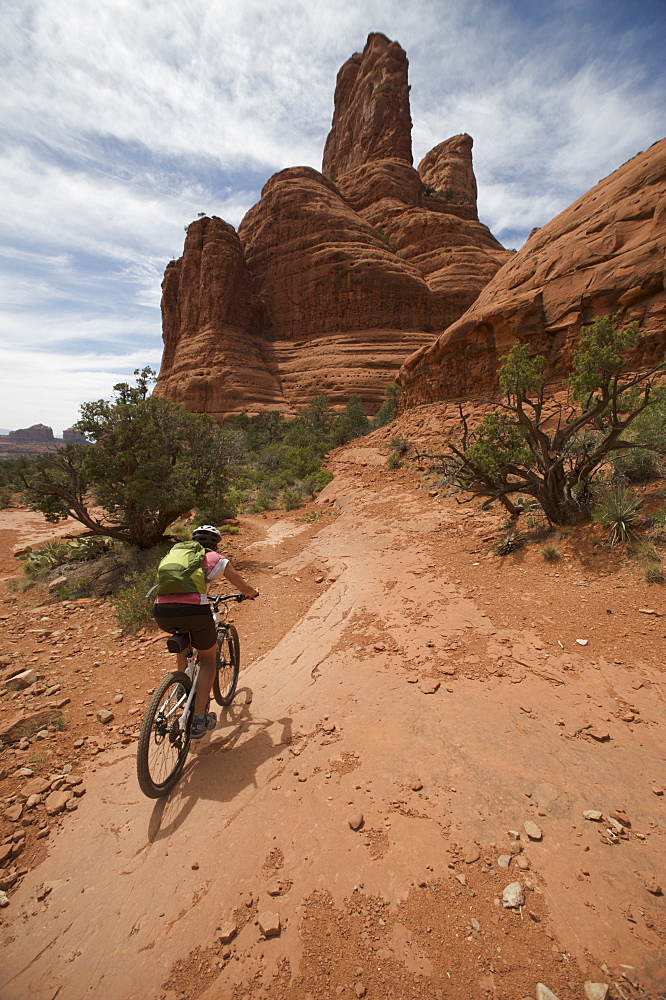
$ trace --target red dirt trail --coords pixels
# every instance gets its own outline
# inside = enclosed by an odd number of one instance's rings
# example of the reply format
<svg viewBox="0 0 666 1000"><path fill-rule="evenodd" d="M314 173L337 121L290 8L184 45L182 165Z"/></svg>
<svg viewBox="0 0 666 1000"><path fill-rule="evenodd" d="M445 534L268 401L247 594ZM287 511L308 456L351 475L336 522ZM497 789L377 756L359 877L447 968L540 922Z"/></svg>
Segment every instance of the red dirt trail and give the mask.
<svg viewBox="0 0 666 1000"><path fill-rule="evenodd" d="M345 450L336 458L336 476L303 521L303 511L242 519L245 534L234 542L234 560L261 591L261 599L234 612L243 647L240 691L215 730L191 756L178 787L157 804L142 797L135 778L135 734L150 689L172 663L161 642L120 638L106 606L51 604L32 610L27 595L5 594L3 623L25 631L9 650L16 663L38 665L71 701L62 710L67 728L23 750L3 749L2 805L28 781L17 770L27 765L37 776L58 777L65 764L85 781L76 809L54 820L48 837L35 839L43 803L17 821L3 819L2 836L11 839L23 824L26 840L8 908L0 910L2 1000L134 1000L316 1000L337 997L522 1000L543 983L561 1000L581 1000L584 980L610 984L609 997L658 997L666 988L666 904L656 889L666 885L663 652L665 633L663 588L643 583L634 564L577 557L563 540L563 560L546 564L535 545L502 558L490 554L502 519L431 496L404 472L387 473L381 452L365 447ZM33 537L39 520L24 511L0 514L4 577L16 571L9 551ZM523 887L526 902L515 910L502 906L503 889L515 881ZM265 940L256 919L267 911L279 916L281 933ZM28 638L43 617L45 630L59 628L60 647ZM2 694L0 719L11 717L23 701ZM115 729L103 729L94 712L111 705ZM538 824L542 840L529 839L524 823ZM583 819L583 810L601 810L601 822ZM221 940L230 921L236 930L230 943ZM357 831L347 821L360 812L364 820Z"/></svg>

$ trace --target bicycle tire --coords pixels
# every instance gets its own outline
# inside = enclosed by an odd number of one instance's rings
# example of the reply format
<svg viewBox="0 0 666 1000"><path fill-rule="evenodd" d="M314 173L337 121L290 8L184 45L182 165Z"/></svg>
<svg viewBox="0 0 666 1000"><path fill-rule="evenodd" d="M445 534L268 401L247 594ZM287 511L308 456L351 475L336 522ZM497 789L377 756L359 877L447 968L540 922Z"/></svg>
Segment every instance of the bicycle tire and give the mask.
<svg viewBox="0 0 666 1000"><path fill-rule="evenodd" d="M165 676L155 690L143 719L137 749L137 778L142 792L149 798L159 798L165 796L177 782L189 751L192 711L189 717L187 731L183 737L178 725L181 712L177 710L171 723L166 724L159 712L169 698L187 696L191 689L191 680L185 673L176 671Z"/></svg>
<svg viewBox="0 0 666 1000"><path fill-rule="evenodd" d="M216 652L216 670L213 685L214 698L218 705L225 707L230 705L234 697L239 676L240 660L240 644L237 631L233 624L228 624L224 629L218 632Z"/></svg>

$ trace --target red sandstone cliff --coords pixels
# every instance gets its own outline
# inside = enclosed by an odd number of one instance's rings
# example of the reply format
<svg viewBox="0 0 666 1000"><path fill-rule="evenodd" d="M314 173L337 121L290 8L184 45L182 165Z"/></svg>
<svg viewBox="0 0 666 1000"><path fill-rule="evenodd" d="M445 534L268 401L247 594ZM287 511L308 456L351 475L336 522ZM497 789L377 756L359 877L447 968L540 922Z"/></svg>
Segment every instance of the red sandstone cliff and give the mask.
<svg viewBox="0 0 666 1000"><path fill-rule="evenodd" d="M405 357L431 340L432 333L453 323L471 304L509 255L477 219L471 137L464 135L446 141L425 157L418 171L412 167L407 60L399 44L373 33L362 54L354 54L338 74L333 122L324 153L323 174L307 166L283 170L268 180L259 202L244 217L238 232L218 218L202 219L189 226L183 257L168 266L163 285L164 358L156 391L197 411L212 412L218 419L243 409L292 409L324 391L339 405L356 392L371 408L378 409L386 383L395 377Z"/></svg>
<svg viewBox="0 0 666 1000"><path fill-rule="evenodd" d="M517 340L526 341L547 357L550 376L556 381L566 373L571 352L578 339L581 327L598 316L616 313L622 325L635 319L648 334L636 356L636 364L654 362L666 346L666 138L623 165L543 227L534 231L523 248L489 282L469 310L434 342L407 359L399 375L403 391L403 408L453 398L474 398L494 391L498 360Z"/></svg>

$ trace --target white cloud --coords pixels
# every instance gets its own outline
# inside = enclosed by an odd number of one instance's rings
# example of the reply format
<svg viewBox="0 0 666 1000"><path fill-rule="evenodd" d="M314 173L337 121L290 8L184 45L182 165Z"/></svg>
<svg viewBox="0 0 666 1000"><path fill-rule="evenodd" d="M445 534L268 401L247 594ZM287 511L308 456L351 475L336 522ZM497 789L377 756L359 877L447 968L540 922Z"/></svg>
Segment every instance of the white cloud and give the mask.
<svg viewBox="0 0 666 1000"><path fill-rule="evenodd" d="M409 56L415 163L439 141L464 130L473 136L481 219L513 246L625 160L660 137L666 104L663 63L653 27L635 5L622 21L622 5L609 8L595 0L555 0L547 6L505 0L340 0L330 9L299 0L123 0L26 0L0 9L0 57L4 66L0 95L0 200L4 207L0 220L0 340L12 345L5 357L13 367L12 414L38 401L55 408L30 419L56 420L57 400L96 386L93 395L107 395L117 376L158 357L160 345L158 305L163 266L182 251L183 227L201 210L237 225L271 172L297 163L318 167L332 114L335 77L342 62L363 47L367 33L376 29L400 41ZM35 363L44 376L39 394L29 399ZM78 345L99 344L102 354L80 358ZM133 336L154 355L128 351ZM15 338L28 328L32 334L20 350ZM58 378L49 386L49 359ZM19 425L12 417L0 416L3 425Z"/></svg>

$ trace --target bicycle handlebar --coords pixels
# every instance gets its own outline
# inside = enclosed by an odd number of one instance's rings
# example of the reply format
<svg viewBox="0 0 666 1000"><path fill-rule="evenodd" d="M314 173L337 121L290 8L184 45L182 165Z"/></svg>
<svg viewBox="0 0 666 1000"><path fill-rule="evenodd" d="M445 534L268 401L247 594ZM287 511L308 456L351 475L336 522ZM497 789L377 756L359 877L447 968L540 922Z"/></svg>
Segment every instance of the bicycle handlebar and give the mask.
<svg viewBox="0 0 666 1000"><path fill-rule="evenodd" d="M227 595L208 596L208 601L216 605L220 602L224 602L232 600L238 603L251 598L246 597L246 595L239 593L236 593Z"/></svg>

